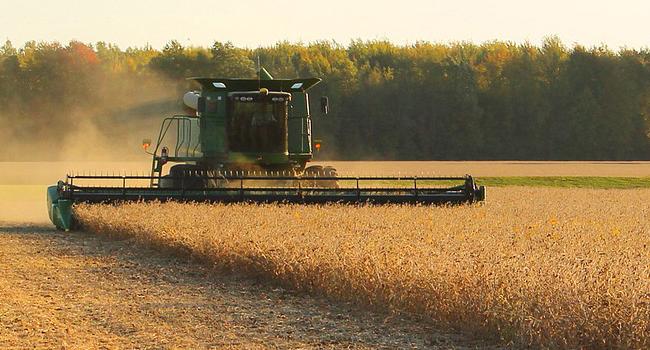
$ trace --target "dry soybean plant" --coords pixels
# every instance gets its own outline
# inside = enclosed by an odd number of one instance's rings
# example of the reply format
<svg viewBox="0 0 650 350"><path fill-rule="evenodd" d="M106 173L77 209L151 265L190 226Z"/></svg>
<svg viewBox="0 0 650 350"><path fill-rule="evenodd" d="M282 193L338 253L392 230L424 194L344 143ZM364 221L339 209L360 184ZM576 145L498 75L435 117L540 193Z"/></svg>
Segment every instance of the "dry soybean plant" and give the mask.
<svg viewBox="0 0 650 350"><path fill-rule="evenodd" d="M650 348L650 190L609 190L505 188L491 190L489 202L483 205L442 207L393 205L377 206L254 204L223 205L167 203L137 203L117 205L78 205L75 210L80 223L90 232L129 235L144 243L194 255L218 268L268 278L295 288L394 312L407 312L439 325L524 346L555 348Z"/></svg>

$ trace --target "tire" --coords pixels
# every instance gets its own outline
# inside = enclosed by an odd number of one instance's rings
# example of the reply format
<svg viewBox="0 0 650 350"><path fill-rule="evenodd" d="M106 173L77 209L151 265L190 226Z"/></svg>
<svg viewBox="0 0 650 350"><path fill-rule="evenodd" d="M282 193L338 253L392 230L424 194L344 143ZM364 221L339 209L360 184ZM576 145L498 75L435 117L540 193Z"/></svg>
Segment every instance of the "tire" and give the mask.
<svg viewBox="0 0 650 350"><path fill-rule="evenodd" d="M193 189L201 189L206 187L206 182L204 178L206 172L201 167L189 164L178 164L171 167L169 175L169 179L172 183L172 187L176 188Z"/></svg>
<svg viewBox="0 0 650 350"><path fill-rule="evenodd" d="M173 188L174 186L173 180L172 180L170 175L166 175L161 177L158 183L158 187L161 188Z"/></svg>
<svg viewBox="0 0 650 350"><path fill-rule="evenodd" d="M331 166L327 166L323 168L325 169L324 170L325 176L330 177L336 177L338 176L337 172L335 168Z"/></svg>
<svg viewBox="0 0 650 350"><path fill-rule="evenodd" d="M335 168L331 166L327 166L325 167L324 168L324 176L329 177L335 177L333 178L339 177ZM326 181L326 187L331 188L339 188L338 180L330 180Z"/></svg>
<svg viewBox="0 0 650 350"><path fill-rule="evenodd" d="M310 177L323 176L324 172L324 167L319 165L313 165L315 166L310 166L306 168L303 172L303 177Z"/></svg>
<svg viewBox="0 0 650 350"><path fill-rule="evenodd" d="M307 167L303 173L303 177L307 178L330 177L338 177L337 172L335 168L330 166L325 167L317 165ZM336 180L313 180L311 181L305 181L304 184L308 187L316 187L335 188L339 188L338 181Z"/></svg>

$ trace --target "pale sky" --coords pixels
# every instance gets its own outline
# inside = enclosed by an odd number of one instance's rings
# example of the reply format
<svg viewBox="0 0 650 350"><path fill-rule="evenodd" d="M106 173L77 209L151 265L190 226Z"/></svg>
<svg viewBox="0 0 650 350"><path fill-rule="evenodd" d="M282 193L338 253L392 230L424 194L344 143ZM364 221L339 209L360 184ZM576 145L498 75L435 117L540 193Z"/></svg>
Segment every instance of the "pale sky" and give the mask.
<svg viewBox="0 0 650 350"><path fill-rule="evenodd" d="M341 0L305 1L273 0L224 1L132 0L87 1L75 0L20 0L0 0L0 40L10 39L16 46L22 46L27 40L68 42L73 39L88 43L105 41L118 44L122 48L148 44L158 49L173 38L185 45L209 46L215 41L231 41L238 46L254 47L271 45L281 40L308 42L318 40L334 40L346 46L352 39L387 39L399 44L415 43L422 40L436 42L470 41L476 43L494 40L540 43L545 36L558 35L567 46L577 43L587 46L605 44L613 49L650 47L650 0L618 0L614 1L586 0L470 0L466 1L438 0L366 1Z"/></svg>

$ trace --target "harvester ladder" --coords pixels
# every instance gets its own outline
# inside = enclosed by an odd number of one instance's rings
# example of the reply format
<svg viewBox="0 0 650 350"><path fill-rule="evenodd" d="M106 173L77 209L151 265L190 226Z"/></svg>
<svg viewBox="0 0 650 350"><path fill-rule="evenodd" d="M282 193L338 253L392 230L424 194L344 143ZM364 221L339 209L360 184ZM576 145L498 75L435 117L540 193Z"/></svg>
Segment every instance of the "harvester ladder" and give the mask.
<svg viewBox="0 0 650 350"><path fill-rule="evenodd" d="M175 145L170 151L169 157L172 159L192 158L196 157L200 146L200 142L197 138L196 143L192 143L193 139L192 133L194 127L198 128L198 119L194 117L186 115L176 115L164 119L159 134L153 154L150 181L150 187L159 188L162 175L161 171L163 167L157 167L157 154L170 128L174 125L176 130Z"/></svg>

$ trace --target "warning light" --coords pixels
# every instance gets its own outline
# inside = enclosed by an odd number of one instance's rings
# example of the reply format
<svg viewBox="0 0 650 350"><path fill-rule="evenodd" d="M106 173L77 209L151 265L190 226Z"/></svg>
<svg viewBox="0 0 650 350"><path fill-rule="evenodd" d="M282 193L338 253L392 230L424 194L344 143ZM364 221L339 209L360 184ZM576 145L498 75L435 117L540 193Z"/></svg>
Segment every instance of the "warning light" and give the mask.
<svg viewBox="0 0 650 350"><path fill-rule="evenodd" d="M320 140L314 140L314 147L317 152L319 152L321 148L322 145L322 141Z"/></svg>
<svg viewBox="0 0 650 350"><path fill-rule="evenodd" d="M145 151L149 148L151 144L151 140L149 139L144 139L142 142L142 146Z"/></svg>

